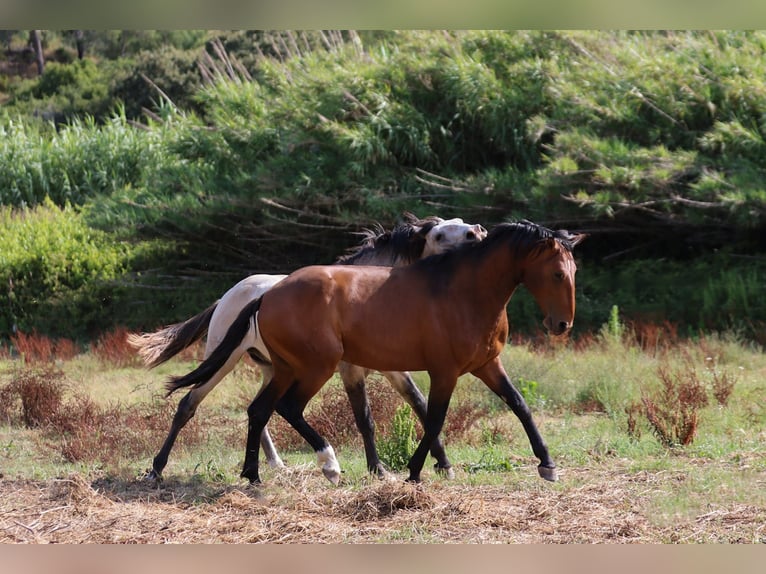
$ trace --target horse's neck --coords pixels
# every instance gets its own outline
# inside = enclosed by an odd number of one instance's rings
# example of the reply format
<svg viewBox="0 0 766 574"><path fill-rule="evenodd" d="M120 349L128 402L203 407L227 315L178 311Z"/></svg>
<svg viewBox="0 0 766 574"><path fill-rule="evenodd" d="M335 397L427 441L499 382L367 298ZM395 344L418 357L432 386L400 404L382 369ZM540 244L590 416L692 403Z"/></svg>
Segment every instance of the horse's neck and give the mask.
<svg viewBox="0 0 766 574"><path fill-rule="evenodd" d="M510 251L506 246L501 246L482 260L478 262L477 269L471 273L474 284L474 291L478 299L482 301L486 307L504 313L507 305L516 288L521 284L522 272L521 263Z"/></svg>
<svg viewBox="0 0 766 574"><path fill-rule="evenodd" d="M392 267L396 267L413 263L406 257L404 257L387 247L382 248L366 248L341 262L343 265L368 265Z"/></svg>

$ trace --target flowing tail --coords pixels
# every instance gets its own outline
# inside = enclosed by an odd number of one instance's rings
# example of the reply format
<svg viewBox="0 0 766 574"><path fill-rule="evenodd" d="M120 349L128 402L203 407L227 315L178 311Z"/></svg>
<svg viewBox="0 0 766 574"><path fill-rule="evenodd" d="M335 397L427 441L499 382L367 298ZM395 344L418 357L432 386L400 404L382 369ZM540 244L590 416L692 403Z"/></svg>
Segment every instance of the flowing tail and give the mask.
<svg viewBox="0 0 766 574"><path fill-rule="evenodd" d="M213 305L191 318L183 322L171 325L153 333L129 334L127 339L129 344L136 349L148 368L153 368L165 362L191 345L207 334L212 315L218 304L217 300Z"/></svg>
<svg viewBox="0 0 766 574"><path fill-rule="evenodd" d="M231 355L242 342L249 329L253 319L261 304L260 297L246 305L232 323L222 341L209 356L193 371L184 376L172 377L165 383L168 396L180 388L192 386L197 387L205 384L216 372L222 368Z"/></svg>

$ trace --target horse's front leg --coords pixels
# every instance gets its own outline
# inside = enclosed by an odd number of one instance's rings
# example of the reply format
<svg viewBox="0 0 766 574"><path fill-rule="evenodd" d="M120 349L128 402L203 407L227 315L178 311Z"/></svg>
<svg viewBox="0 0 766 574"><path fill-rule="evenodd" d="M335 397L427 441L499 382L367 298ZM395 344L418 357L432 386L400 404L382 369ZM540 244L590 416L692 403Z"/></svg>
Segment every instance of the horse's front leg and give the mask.
<svg viewBox="0 0 766 574"><path fill-rule="evenodd" d="M420 482L420 474L429 450L441 432L448 408L452 393L457 381L457 374L442 374L429 372L431 380L426 417L423 436L408 464L410 472L408 482Z"/></svg>
<svg viewBox="0 0 766 574"><path fill-rule="evenodd" d="M392 385L412 408L424 428L425 426L427 413L426 400L409 373L405 372L384 372L383 375L390 381ZM454 471L445 451L444 446L438 435L431 446L430 450L431 454L436 461L434 467L437 472L441 473L447 478L454 478Z"/></svg>
<svg viewBox="0 0 766 574"><path fill-rule="evenodd" d="M511 382L499 359L501 358L497 357L472 373L480 379L508 405L521 422L525 430L534 453L540 461L538 468L539 475L546 480L553 481L559 480L555 464L550 456L548 449L532 417L531 412L522 395Z"/></svg>
<svg viewBox="0 0 766 574"><path fill-rule="evenodd" d="M339 484L341 476L341 470L333 448L302 416L309 397L303 397L299 394L288 391L279 401L276 408L277 412L305 439L314 450L317 456L317 460L324 475L329 481L335 485Z"/></svg>
<svg viewBox="0 0 766 574"><path fill-rule="evenodd" d="M284 463L279 455L268 430L267 425L263 430L260 437L260 444L267 462L271 468L284 468ZM273 377L273 371L271 364L256 360L256 363L260 369L262 374L262 387Z"/></svg>

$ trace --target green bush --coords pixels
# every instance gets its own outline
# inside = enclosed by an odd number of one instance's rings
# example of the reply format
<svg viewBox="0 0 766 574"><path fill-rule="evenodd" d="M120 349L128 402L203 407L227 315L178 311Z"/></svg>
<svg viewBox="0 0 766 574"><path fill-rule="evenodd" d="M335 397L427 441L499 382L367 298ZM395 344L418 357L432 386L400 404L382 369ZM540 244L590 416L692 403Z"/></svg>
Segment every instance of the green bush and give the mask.
<svg viewBox="0 0 766 574"><path fill-rule="evenodd" d="M109 284L126 271L129 252L127 245L111 240L107 234L88 227L80 216L70 208L61 209L48 203L34 210L13 211L9 208L0 208L0 285L5 303L0 310L0 333L8 335L16 331L29 332L34 329L44 333L85 335L94 324L100 326L109 307Z"/></svg>
<svg viewBox="0 0 766 574"><path fill-rule="evenodd" d="M378 441L378 449L381 460L391 469L395 471L403 470L407 465L417 446L414 417L410 406L405 404L397 408L392 419L391 427L385 437Z"/></svg>
<svg viewBox="0 0 766 574"><path fill-rule="evenodd" d="M87 115L101 117L109 113L114 106L113 98L110 92L110 80L104 70L91 60L77 60L70 63L50 62L46 65L45 74L34 80L29 80L14 89L14 93L8 105L11 111L39 117L45 120L60 123Z"/></svg>
<svg viewBox="0 0 766 574"><path fill-rule="evenodd" d="M189 110L198 109L193 98L201 84L201 79L197 64L201 52L199 50L189 51L166 46L155 49L141 51L131 59L129 69L116 76L109 96L124 106L126 116L131 119L142 118L144 108L155 113L160 106L160 102L167 97L175 106Z"/></svg>

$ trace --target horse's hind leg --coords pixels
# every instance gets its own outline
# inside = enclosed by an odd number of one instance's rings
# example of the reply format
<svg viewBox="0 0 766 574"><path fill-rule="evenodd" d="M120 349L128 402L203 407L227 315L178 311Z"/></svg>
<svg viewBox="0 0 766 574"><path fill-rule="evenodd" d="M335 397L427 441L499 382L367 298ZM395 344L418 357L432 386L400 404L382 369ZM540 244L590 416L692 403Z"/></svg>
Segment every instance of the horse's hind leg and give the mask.
<svg viewBox="0 0 766 574"><path fill-rule="evenodd" d="M300 392L300 387L296 385L287 392L278 402L276 408L277 412L290 423L293 427L309 444L314 450L317 456L317 461L325 477L336 486L340 482L341 470L333 448L326 439L319 434L303 417L304 410L309 398Z"/></svg>
<svg viewBox="0 0 766 574"><path fill-rule="evenodd" d="M151 470L147 472L146 479L161 481L162 472L167 463L169 455L180 431L193 416L201 399L194 395L196 388L185 395L180 401L173 419L170 430L158 454L154 457Z"/></svg>
<svg viewBox="0 0 766 574"><path fill-rule="evenodd" d="M546 480L553 481L558 480L556 466L551 457L547 447L532 417L531 412L522 395L512 384L500 362L499 358L486 364L480 369L472 373L479 378L509 406L519 419L524 427L534 453L540 461L538 468L539 475Z"/></svg>
<svg viewBox="0 0 766 574"><path fill-rule="evenodd" d="M152 469L147 473L146 479L161 480L161 476L178 435L180 431L194 415L198 406L212 389L232 370L244 352L244 350L238 349L229 357L224 365L205 384L192 388L179 403L167 437L160 450L153 460Z"/></svg>
<svg viewBox="0 0 766 574"><path fill-rule="evenodd" d="M427 412L426 400L409 373L405 372L384 372L383 375L390 381L392 385L412 408L422 424L425 428ZM434 466L437 472L443 473L448 478L454 478L454 471L445 451L444 446L439 436L433 442L430 449L431 454L437 461Z"/></svg>
<svg viewBox="0 0 766 574"><path fill-rule="evenodd" d="M366 369L343 362L339 366L339 372L353 411L357 428L362 436L365 452L368 471L380 478L386 478L389 474L382 465L377 452L375 441L375 426L369 404L365 386L365 379Z"/></svg>

